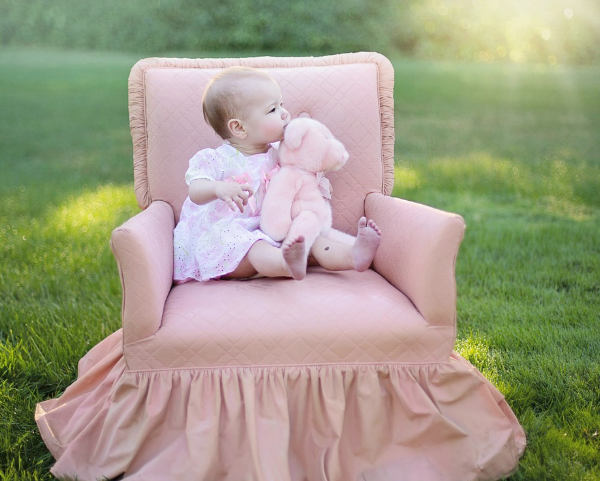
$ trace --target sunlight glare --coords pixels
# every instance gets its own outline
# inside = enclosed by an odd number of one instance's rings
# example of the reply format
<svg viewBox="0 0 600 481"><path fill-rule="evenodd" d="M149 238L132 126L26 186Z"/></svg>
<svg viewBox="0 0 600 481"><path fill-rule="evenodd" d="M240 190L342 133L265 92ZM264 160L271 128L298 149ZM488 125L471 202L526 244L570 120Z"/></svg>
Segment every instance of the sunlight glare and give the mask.
<svg viewBox="0 0 600 481"><path fill-rule="evenodd" d="M512 49L510 52L510 57L513 62L517 63L521 63L525 62L526 58L524 52L518 49Z"/></svg>
<svg viewBox="0 0 600 481"><path fill-rule="evenodd" d="M118 186L110 185L99 186L95 191L88 191L76 197L72 195L50 214L47 228L56 232L62 232L74 235L94 230L100 225L111 225L115 227L116 220L123 212L134 214L132 207L135 201L131 185Z"/></svg>
<svg viewBox="0 0 600 481"><path fill-rule="evenodd" d="M600 42L600 0L428 0L412 7L413 14L419 23L424 35L430 37L426 50L429 55L453 59L483 62L506 61L520 64L528 62L537 64L556 65L559 61L565 64L590 63L600 60L600 49L595 48Z"/></svg>
<svg viewBox="0 0 600 481"><path fill-rule="evenodd" d="M421 186L421 182L420 177L417 171L413 169L408 167L396 166L394 170L395 170L395 187L398 187L402 189L416 189Z"/></svg>

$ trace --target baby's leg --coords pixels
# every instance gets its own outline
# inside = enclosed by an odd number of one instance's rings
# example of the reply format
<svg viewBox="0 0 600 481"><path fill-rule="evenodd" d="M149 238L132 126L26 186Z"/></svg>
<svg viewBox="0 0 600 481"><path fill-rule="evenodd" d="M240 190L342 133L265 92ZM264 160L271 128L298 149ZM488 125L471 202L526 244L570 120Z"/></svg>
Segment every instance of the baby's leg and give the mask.
<svg viewBox="0 0 600 481"><path fill-rule="evenodd" d="M225 278L248 278L258 273L267 277L292 277L296 279L302 279L306 273L306 259L304 239L300 237L291 241L287 239L282 248L275 247L265 241L257 241L251 248L235 270L231 273L225 276Z"/></svg>
<svg viewBox="0 0 600 481"><path fill-rule="evenodd" d="M315 241L312 246L311 253L319 265L328 270L337 271L353 269L353 246L328 237L320 236Z"/></svg>
<svg viewBox="0 0 600 481"><path fill-rule="evenodd" d="M350 235L332 228L331 228L324 237L341 242L350 245L354 245L355 241L356 241L356 237Z"/></svg>
<svg viewBox="0 0 600 481"><path fill-rule="evenodd" d="M379 246L381 238L381 233L375 223L371 220L367 221L366 217L362 217L359 221L358 228L358 233L354 244L350 244L346 238L341 238L336 235L325 237L319 237L315 242L311 251L316 260L322 267L332 271L355 269L360 272L364 271L369 268Z"/></svg>

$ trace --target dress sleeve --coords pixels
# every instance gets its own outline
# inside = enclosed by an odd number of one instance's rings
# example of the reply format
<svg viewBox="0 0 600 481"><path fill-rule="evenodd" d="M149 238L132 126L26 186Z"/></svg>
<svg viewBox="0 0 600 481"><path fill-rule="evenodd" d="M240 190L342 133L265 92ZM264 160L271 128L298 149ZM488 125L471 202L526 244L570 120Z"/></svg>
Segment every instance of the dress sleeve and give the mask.
<svg viewBox="0 0 600 481"><path fill-rule="evenodd" d="M185 175L185 180L188 186L194 180L200 179L217 180L221 180L222 174L222 166L216 151L212 149L205 149L196 153L189 161L189 167Z"/></svg>

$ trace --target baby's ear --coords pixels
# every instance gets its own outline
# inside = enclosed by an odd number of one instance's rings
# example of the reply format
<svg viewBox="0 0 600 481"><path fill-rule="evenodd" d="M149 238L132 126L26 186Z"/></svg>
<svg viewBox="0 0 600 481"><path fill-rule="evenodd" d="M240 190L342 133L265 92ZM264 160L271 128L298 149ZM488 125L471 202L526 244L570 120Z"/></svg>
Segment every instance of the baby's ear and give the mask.
<svg viewBox="0 0 600 481"><path fill-rule="evenodd" d="M233 136L237 138L244 139L247 137L247 133L240 120L236 119L230 119L227 124L228 129Z"/></svg>
<svg viewBox="0 0 600 481"><path fill-rule="evenodd" d="M292 150L295 150L299 148L302 142L304 136L308 130L309 126L309 122L302 118L298 118L291 121L286 128L284 136L284 141L287 147Z"/></svg>

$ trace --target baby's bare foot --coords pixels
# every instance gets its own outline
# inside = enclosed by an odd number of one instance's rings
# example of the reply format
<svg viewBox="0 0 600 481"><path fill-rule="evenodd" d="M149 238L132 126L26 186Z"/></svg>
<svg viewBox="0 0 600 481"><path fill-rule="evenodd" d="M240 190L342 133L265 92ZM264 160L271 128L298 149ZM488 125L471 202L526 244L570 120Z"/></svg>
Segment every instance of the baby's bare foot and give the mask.
<svg viewBox="0 0 600 481"><path fill-rule="evenodd" d="M353 261L354 267L357 271L362 272L368 269L372 262L381 241L381 232L373 220L368 220L364 217L361 217L358 224L358 232L353 249Z"/></svg>
<svg viewBox="0 0 600 481"><path fill-rule="evenodd" d="M281 247L282 251L283 257L291 276L297 280L302 280L306 276L307 260L307 255L305 243L305 239L303 236L299 236L295 239L286 239Z"/></svg>

